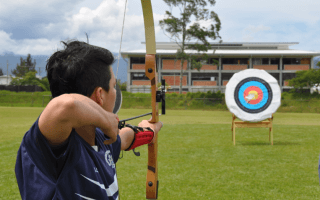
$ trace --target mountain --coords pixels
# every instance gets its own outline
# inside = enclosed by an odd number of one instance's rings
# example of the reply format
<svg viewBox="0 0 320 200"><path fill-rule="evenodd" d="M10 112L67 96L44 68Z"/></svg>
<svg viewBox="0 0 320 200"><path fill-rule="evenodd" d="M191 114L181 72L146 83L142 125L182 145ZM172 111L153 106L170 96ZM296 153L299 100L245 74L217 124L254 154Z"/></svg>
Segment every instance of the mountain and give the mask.
<svg viewBox="0 0 320 200"><path fill-rule="evenodd" d="M120 53L113 53L115 60L115 61L112 66L113 70L115 76L117 76L117 67L118 69L118 77L116 77L116 78L121 80L122 83L127 81L127 71L128 59L125 60L121 57L119 61L119 69L118 66L118 54Z"/></svg>

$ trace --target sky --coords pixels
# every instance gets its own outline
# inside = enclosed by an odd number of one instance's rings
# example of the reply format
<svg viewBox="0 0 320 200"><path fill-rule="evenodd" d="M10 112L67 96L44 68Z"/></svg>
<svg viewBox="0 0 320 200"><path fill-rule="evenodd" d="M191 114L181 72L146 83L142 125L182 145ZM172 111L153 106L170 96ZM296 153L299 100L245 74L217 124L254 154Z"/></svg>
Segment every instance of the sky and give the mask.
<svg viewBox="0 0 320 200"><path fill-rule="evenodd" d="M86 41L86 33L88 34L90 44L104 47L113 52L119 52L122 25L125 7L125 0L30 0L13 0L9 1L1 0L0 13L0 56L9 51L20 55L50 55L62 47L60 41L75 39ZM220 32L223 42L299 42L299 44L289 47L293 49L316 51L320 53L320 1L314 0L247 0L243 1L233 0L216 0L216 5L209 8L216 12L220 18L222 27ZM140 0L128 0L123 36L122 51L145 49L145 45L140 43L145 41L142 10ZM158 25L160 20L165 18L165 11L171 9L161 0L152 0L157 42L171 42ZM173 8L174 15L179 16L178 8Z"/></svg>

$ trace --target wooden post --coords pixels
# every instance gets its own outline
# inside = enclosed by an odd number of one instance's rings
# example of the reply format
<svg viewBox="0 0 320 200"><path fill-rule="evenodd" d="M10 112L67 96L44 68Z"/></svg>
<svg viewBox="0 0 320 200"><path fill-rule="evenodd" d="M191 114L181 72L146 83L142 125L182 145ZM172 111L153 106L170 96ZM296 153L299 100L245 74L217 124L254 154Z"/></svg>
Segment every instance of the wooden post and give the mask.
<svg viewBox="0 0 320 200"><path fill-rule="evenodd" d="M271 145L273 145L273 115L272 113L272 117L267 119L267 120L259 122L251 122L235 121L236 117L237 118L233 113L232 116L232 128L231 126L232 134L232 139L234 146L235 144L235 137L236 131L235 133L236 128L269 128L269 142L271 139Z"/></svg>

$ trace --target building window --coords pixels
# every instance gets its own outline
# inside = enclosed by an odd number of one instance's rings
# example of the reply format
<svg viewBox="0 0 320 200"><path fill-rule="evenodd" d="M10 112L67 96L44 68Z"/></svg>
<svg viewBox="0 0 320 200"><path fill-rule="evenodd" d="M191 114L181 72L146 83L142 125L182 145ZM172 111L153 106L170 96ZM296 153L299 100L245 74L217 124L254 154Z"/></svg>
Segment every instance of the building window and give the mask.
<svg viewBox="0 0 320 200"><path fill-rule="evenodd" d="M145 73L132 73L131 76L131 80L149 80L148 77L146 77Z"/></svg>
<svg viewBox="0 0 320 200"><path fill-rule="evenodd" d="M283 58L283 63L284 65L289 64L296 65L294 64L298 65L296 64L301 64L301 58Z"/></svg>
<svg viewBox="0 0 320 200"><path fill-rule="evenodd" d="M262 58L261 61L262 61L262 65L268 65L269 63L269 58Z"/></svg>
<svg viewBox="0 0 320 200"><path fill-rule="evenodd" d="M219 63L219 59L217 58L210 58L208 64L216 65L220 65L217 63Z"/></svg>
<svg viewBox="0 0 320 200"><path fill-rule="evenodd" d="M271 65L279 65L280 63L280 58L270 58L270 61Z"/></svg>
<svg viewBox="0 0 320 200"><path fill-rule="evenodd" d="M222 86L224 81L229 81L234 74L235 73L226 73L221 75L221 81L220 83Z"/></svg>
<svg viewBox="0 0 320 200"><path fill-rule="evenodd" d="M218 79L219 75L218 73L193 73L191 79L191 81L198 80L212 81L216 81Z"/></svg>
<svg viewBox="0 0 320 200"><path fill-rule="evenodd" d="M261 65L261 59L259 58L252 58L252 61L253 65Z"/></svg>
<svg viewBox="0 0 320 200"><path fill-rule="evenodd" d="M131 63L134 64L145 64L145 57L131 57Z"/></svg>
<svg viewBox="0 0 320 200"><path fill-rule="evenodd" d="M178 88L172 88L167 90L168 93L173 92L179 92L180 89ZM189 89L187 88L182 88L182 92L189 92Z"/></svg>
<svg viewBox="0 0 320 200"><path fill-rule="evenodd" d="M269 65L270 63L269 62L269 58L254 58L252 59L253 65Z"/></svg>
<svg viewBox="0 0 320 200"><path fill-rule="evenodd" d="M239 64L243 64L247 65L249 60L248 58L223 58L222 60L222 64L232 64L234 65Z"/></svg>
<svg viewBox="0 0 320 200"><path fill-rule="evenodd" d="M283 80L288 80L292 79L296 77L296 74L294 73L283 73Z"/></svg>

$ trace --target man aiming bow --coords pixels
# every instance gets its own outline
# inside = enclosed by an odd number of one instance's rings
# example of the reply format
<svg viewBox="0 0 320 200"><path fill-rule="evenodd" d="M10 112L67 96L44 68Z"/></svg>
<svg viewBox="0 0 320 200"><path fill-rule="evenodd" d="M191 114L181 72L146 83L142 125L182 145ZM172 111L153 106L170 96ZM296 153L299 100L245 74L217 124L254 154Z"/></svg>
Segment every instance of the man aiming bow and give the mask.
<svg viewBox="0 0 320 200"><path fill-rule="evenodd" d="M46 68L51 91L53 99L48 104L35 122L24 136L18 152L15 169L17 181L22 199L117 199L119 195L115 164L118 159L121 150L129 150L144 144L150 143L162 126L162 122L154 123L149 123L146 119L139 123L139 127L148 127L152 128L137 129L137 127L118 129L118 116L112 113L115 104L116 94L115 86L116 82L111 66L114 61L112 53L106 49L90 45L84 42L74 41L64 43L64 49L56 52L49 58Z"/></svg>

